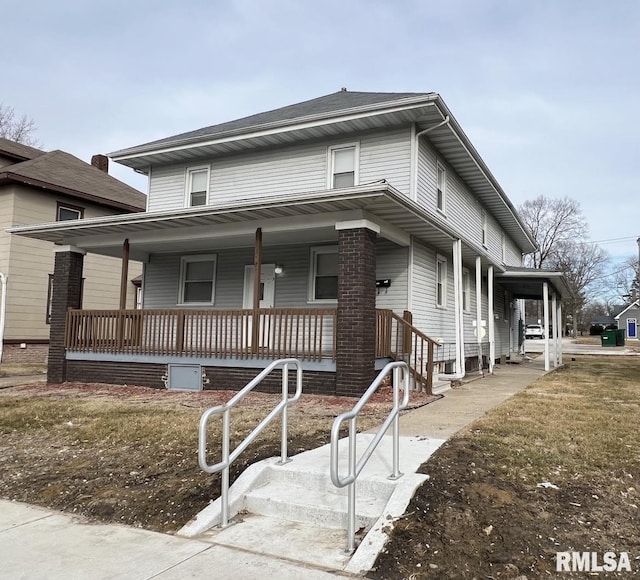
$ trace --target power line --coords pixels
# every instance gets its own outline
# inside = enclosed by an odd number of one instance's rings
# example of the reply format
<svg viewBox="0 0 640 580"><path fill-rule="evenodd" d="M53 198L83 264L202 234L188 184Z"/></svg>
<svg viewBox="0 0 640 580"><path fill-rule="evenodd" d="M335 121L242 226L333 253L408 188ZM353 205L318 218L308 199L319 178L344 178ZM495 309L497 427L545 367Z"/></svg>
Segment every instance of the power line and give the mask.
<svg viewBox="0 0 640 580"><path fill-rule="evenodd" d="M588 243L596 244L622 242L624 241L637 240L639 236L630 236L628 237L614 238L601 240L589 241Z"/></svg>

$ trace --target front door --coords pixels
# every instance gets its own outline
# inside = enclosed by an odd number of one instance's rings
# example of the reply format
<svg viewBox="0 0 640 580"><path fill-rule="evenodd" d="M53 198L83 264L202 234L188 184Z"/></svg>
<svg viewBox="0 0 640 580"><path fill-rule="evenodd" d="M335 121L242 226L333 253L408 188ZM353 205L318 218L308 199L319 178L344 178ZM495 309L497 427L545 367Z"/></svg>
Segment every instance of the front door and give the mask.
<svg viewBox="0 0 640 580"><path fill-rule="evenodd" d="M260 287L260 308L274 308L275 286L275 264L261 264ZM243 308L248 309L253 307L254 273L254 265L245 265L243 301Z"/></svg>
<svg viewBox="0 0 640 580"><path fill-rule="evenodd" d="M637 338L637 319L635 318L628 318L627 321L627 337L633 339Z"/></svg>

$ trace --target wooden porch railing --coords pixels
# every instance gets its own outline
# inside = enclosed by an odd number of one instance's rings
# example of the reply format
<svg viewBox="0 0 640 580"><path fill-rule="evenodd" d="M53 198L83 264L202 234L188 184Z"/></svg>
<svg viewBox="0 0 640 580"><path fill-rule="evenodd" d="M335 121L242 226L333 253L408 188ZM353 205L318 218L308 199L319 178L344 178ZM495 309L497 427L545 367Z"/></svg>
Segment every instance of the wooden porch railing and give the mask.
<svg viewBox="0 0 640 580"><path fill-rule="evenodd" d="M336 309L277 309L211 310L153 310L149 309L131 310L69 310L67 315L66 344L67 351L145 355L183 355L208 358L280 358L291 357L309 360L335 359Z"/></svg>
<svg viewBox="0 0 640 580"><path fill-rule="evenodd" d="M413 326L411 312L405 311L404 318L390 310L377 310L376 357L388 357L394 360L407 362L412 376L419 390L424 390L427 394L432 395L434 361L434 347L439 344Z"/></svg>

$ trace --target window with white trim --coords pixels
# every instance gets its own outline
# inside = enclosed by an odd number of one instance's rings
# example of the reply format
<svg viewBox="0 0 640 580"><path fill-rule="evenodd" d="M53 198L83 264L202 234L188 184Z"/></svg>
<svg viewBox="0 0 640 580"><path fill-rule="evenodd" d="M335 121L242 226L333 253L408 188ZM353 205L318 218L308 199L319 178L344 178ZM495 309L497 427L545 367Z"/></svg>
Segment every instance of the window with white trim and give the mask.
<svg viewBox="0 0 640 580"><path fill-rule="evenodd" d="M462 268L462 305L465 312L470 312L470 271L466 268Z"/></svg>
<svg viewBox="0 0 640 580"><path fill-rule="evenodd" d="M481 210L481 242L484 247L488 247L488 242L487 219L487 215L485 210Z"/></svg>
<svg viewBox="0 0 640 580"><path fill-rule="evenodd" d="M437 189L436 206L439 211L443 213L445 212L446 196L446 171L444 167L438 161L436 165L437 181Z"/></svg>
<svg viewBox="0 0 640 580"><path fill-rule="evenodd" d="M58 202L57 204L56 217L56 221L63 221L78 220L83 218L84 209L73 205L65 204Z"/></svg>
<svg viewBox="0 0 640 580"><path fill-rule="evenodd" d="M311 249L310 279L309 286L309 301L328 301L335 302L338 297L338 250L337 246L319 246Z"/></svg>
<svg viewBox="0 0 640 580"><path fill-rule="evenodd" d="M507 252L506 245L506 236L504 232L504 230L501 234L501 259L503 264L506 264L506 256Z"/></svg>
<svg viewBox="0 0 640 580"><path fill-rule="evenodd" d="M192 207L205 205L208 203L209 185L210 174L209 167L195 167L193 168L188 168L186 172L185 199L185 207Z"/></svg>
<svg viewBox="0 0 640 580"><path fill-rule="evenodd" d="M436 262L436 307L446 307L447 281L447 261L445 257L438 255Z"/></svg>
<svg viewBox="0 0 640 580"><path fill-rule="evenodd" d="M214 302L215 284L216 264L216 255L212 254L208 255L201 255L185 256L181 257L180 278L179 293L178 300L179 304L189 304L212 305Z"/></svg>
<svg viewBox="0 0 640 580"><path fill-rule="evenodd" d="M328 148L328 171L327 188L332 189L350 187L358 185L359 159L359 143L336 146L332 146Z"/></svg>

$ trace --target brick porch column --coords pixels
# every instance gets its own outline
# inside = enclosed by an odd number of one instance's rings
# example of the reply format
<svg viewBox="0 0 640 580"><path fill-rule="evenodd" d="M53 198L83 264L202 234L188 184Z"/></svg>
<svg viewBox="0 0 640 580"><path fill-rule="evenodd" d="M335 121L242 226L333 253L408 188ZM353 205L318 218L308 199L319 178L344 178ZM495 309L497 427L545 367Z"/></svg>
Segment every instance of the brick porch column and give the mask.
<svg viewBox="0 0 640 580"><path fill-rule="evenodd" d="M341 222L335 225L338 232L338 292L336 358L336 395L360 396L369 386L375 375L376 287L376 239L380 229L377 225L366 220L359 220L351 222Z"/></svg>
<svg viewBox="0 0 640 580"><path fill-rule="evenodd" d="M55 248L55 260L51 309L50 332L47 381L51 383L60 383L66 381L65 338L66 316L68 308L81 308L82 278L84 251L71 246L61 246Z"/></svg>

